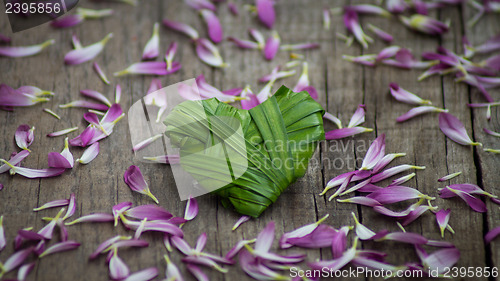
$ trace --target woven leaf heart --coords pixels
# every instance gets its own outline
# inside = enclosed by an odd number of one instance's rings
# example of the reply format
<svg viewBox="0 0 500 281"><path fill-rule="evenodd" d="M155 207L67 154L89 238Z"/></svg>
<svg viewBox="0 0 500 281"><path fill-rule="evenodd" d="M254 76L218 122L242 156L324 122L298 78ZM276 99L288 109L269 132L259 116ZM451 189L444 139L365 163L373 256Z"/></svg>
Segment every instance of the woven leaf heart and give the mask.
<svg viewBox="0 0 500 281"><path fill-rule="evenodd" d="M187 101L176 106L164 121L167 127L165 134L170 138L172 145L180 149L180 162L183 168L193 176L200 185L211 189L222 198L222 202L225 207L232 207L241 214L257 217L270 205L274 202L285 189L298 178L305 174L309 160L314 152L318 141L324 140L323 119L324 109L305 92L295 93L283 86L273 96L260 105L250 110L238 109L214 99L199 101ZM241 141L235 136L242 134Z"/></svg>

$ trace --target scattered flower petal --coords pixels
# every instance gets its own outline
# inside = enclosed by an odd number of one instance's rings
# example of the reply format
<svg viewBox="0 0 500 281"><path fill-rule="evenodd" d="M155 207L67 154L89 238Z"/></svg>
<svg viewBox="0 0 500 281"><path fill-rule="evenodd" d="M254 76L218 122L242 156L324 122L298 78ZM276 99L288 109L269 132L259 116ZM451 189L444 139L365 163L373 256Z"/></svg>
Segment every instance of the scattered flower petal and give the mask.
<svg viewBox="0 0 500 281"><path fill-rule="evenodd" d="M110 33L100 41L96 43L92 44L88 46L72 50L66 54L64 60L66 64L70 65L74 65L83 63L91 60L95 58L104 48L106 44L113 35L114 34Z"/></svg>
<svg viewBox="0 0 500 281"><path fill-rule="evenodd" d="M468 135L466 130L464 126L460 121L460 120L451 114L443 112L439 114L439 126L441 130L447 137L456 142L463 145L470 145L474 146L481 144L477 142L473 142Z"/></svg>
<svg viewBox="0 0 500 281"><path fill-rule="evenodd" d="M55 43L55 40L51 39L44 42L38 45L26 46L21 47L3 46L0 47L0 56L5 56L14 58L32 56L38 54L42 51L47 47Z"/></svg>

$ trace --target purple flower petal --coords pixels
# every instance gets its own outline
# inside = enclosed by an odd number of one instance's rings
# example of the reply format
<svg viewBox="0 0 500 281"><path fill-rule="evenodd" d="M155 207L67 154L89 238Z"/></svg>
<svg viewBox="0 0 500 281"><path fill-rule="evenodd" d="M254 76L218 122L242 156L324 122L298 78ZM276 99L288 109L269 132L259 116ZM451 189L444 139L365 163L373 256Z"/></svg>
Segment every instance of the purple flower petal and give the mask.
<svg viewBox="0 0 500 281"><path fill-rule="evenodd" d="M426 168L425 166L417 166L404 164L398 166L392 167L381 172L373 176L372 177L371 183L376 183L393 176L404 171L411 169L422 170ZM374 170L373 168L375 174L376 172L375 167Z"/></svg>
<svg viewBox="0 0 500 281"><path fill-rule="evenodd" d="M33 209L34 212L44 210L50 208L60 207L67 206L69 203L69 199L58 199L60 200L56 200L48 202L39 207Z"/></svg>
<svg viewBox="0 0 500 281"><path fill-rule="evenodd" d="M154 58L158 57L159 53L159 24L155 23L153 28L153 32L152 36L148 41L145 46L143 51L142 58L144 60L154 59Z"/></svg>
<svg viewBox="0 0 500 281"><path fill-rule="evenodd" d="M480 144L477 142L473 142L468 135L466 130L464 126L460 121L460 120L451 114L447 113L439 113L439 125L441 130L447 137L456 142L463 145L471 145L475 146Z"/></svg>
<svg viewBox="0 0 500 281"><path fill-rule="evenodd" d="M432 101L428 100L425 100L410 92L402 88L396 83L390 83L390 91L392 96L397 100L404 103L419 105L430 105Z"/></svg>
<svg viewBox="0 0 500 281"><path fill-rule="evenodd" d="M435 19L431 18L427 16L418 14L414 14L408 18L408 17L401 16L400 19L403 24L413 30L423 33L431 35L440 35L446 33L450 27L448 25Z"/></svg>
<svg viewBox="0 0 500 281"><path fill-rule="evenodd" d="M355 127L365 122L365 105L363 104L359 104L361 105L358 105L357 109L351 118L349 123L347 127L350 128Z"/></svg>
<svg viewBox="0 0 500 281"><path fill-rule="evenodd" d="M377 234L359 222L357 218L354 213L351 213L355 221L355 232L357 237L362 240L369 240L373 238L373 237Z"/></svg>
<svg viewBox="0 0 500 281"><path fill-rule="evenodd" d="M211 42L207 39L203 38L199 38L196 42L196 52L199 58L205 63L211 66L224 68L230 66L224 62L216 46Z"/></svg>
<svg viewBox="0 0 500 281"><path fill-rule="evenodd" d="M55 40L51 39L37 45L28 46L16 47L12 47L10 46L6 47L4 46L0 47L0 56L5 56L14 58L32 56L38 54L42 51L47 47L55 43Z"/></svg>
<svg viewBox="0 0 500 281"><path fill-rule="evenodd" d="M21 167L14 166L10 163L4 160L5 159L0 159L0 162L2 162L6 164L10 167L13 172L28 178L34 179L35 178L42 178L53 177L61 175L66 169L62 168L37 169L33 169Z"/></svg>
<svg viewBox="0 0 500 281"><path fill-rule="evenodd" d="M287 51L293 51L302 50L315 49L320 48L321 45L317 43L301 43L297 44L288 44L282 45L280 46L280 50Z"/></svg>
<svg viewBox="0 0 500 281"><path fill-rule="evenodd" d="M268 252L271 246L274 239L275 229L275 225L273 221L272 221L267 224L267 225L259 234L256 239L255 250L261 252Z"/></svg>
<svg viewBox="0 0 500 281"><path fill-rule="evenodd" d="M245 246L246 245L253 243L257 240L255 239L251 239L253 240L240 240L234 247L229 250L225 257L228 260L232 260Z"/></svg>
<svg viewBox="0 0 500 281"><path fill-rule="evenodd" d="M336 230L330 226L321 224L311 232L303 236L299 237L291 237L287 238L286 245L295 246L305 248L322 248L332 246L332 242L337 236L339 231Z"/></svg>
<svg viewBox="0 0 500 281"><path fill-rule="evenodd" d="M397 117L396 121L399 122L404 122L410 119L423 114L432 112L436 112L445 113L449 111L446 109L437 108L433 106L419 106L411 109L406 113L398 117Z"/></svg>
<svg viewBox="0 0 500 281"><path fill-rule="evenodd" d="M223 37L223 32L221 24L215 13L211 10L206 9L202 9L200 12L201 15L204 20L206 25L207 25L209 38L215 43L218 43L222 41Z"/></svg>
<svg viewBox="0 0 500 281"><path fill-rule="evenodd" d="M363 160L360 170L369 170L373 168L385 155L385 134L383 134L378 137L375 140L370 146Z"/></svg>
<svg viewBox="0 0 500 281"><path fill-rule="evenodd" d="M266 42L263 50L264 56L266 60L272 60L276 55L279 49L280 43L280 38L277 32L273 30L271 37L268 38ZM268 0L263 0L266 1L270 1Z"/></svg>
<svg viewBox="0 0 500 281"><path fill-rule="evenodd" d="M93 213L95 214L91 214L83 216L68 223L65 223L65 225L71 225L79 223L88 222L110 222L114 221L114 218L112 214L106 213Z"/></svg>
<svg viewBox="0 0 500 281"><path fill-rule="evenodd" d="M35 127L30 128L28 125L24 124L18 127L15 133L15 140L18 147L25 150L28 150L28 147L33 143L34 139L34 133Z"/></svg>
<svg viewBox="0 0 500 281"><path fill-rule="evenodd" d="M374 199L369 197L361 196L356 196L358 197L353 197L346 199L337 199L338 202L345 203L352 203L366 206L373 207L377 206L381 206L381 203Z"/></svg>
<svg viewBox="0 0 500 281"><path fill-rule="evenodd" d="M98 92L93 90L85 89L86 90L81 90L80 93L84 96L94 99L101 102L109 107L113 106L112 105L108 98L106 97L102 94Z"/></svg>
<svg viewBox="0 0 500 281"><path fill-rule="evenodd" d="M130 187L130 189L139 193L144 194L152 198L157 204L159 203L155 196L153 195L149 189L148 185L144 179L144 178L138 166L132 165L125 171L124 176L124 180L126 184Z"/></svg>
<svg viewBox="0 0 500 281"><path fill-rule="evenodd" d="M227 4L229 10L234 16L238 16L239 14L239 12L238 8L236 4L230 1L228 1Z"/></svg>
<svg viewBox="0 0 500 281"><path fill-rule="evenodd" d="M253 255L244 249L239 256L239 262L243 271L251 277L257 280L284 280L289 278L287 276L283 276L258 262L258 259L252 256Z"/></svg>
<svg viewBox="0 0 500 281"><path fill-rule="evenodd" d="M328 268L328 269L333 271L334 272L341 269L355 258L356 254L356 250L357 238L354 243L353 247L346 251L339 257L332 260L325 260L309 263L307 264L310 268L318 270L322 270L324 268Z"/></svg>
<svg viewBox="0 0 500 281"><path fill-rule="evenodd" d="M24 281L32 270L33 270L36 264L37 263L33 262L31 263L25 264L19 268L17 276L17 279L20 281Z"/></svg>
<svg viewBox="0 0 500 281"><path fill-rule="evenodd" d="M151 267L136 272L129 275L124 281L148 281L153 279L158 276L158 271L156 267Z"/></svg>
<svg viewBox="0 0 500 281"><path fill-rule="evenodd" d="M45 256L60 252L72 250L78 248L81 244L75 241L63 241L65 242L60 242L53 245L46 249L43 253L39 255L39 258L43 258Z"/></svg>
<svg viewBox="0 0 500 281"><path fill-rule="evenodd" d="M143 205L128 209L127 207L129 202L123 202L128 204L125 205L125 211L122 212L129 217L141 220L145 218L149 220L162 220L166 221L172 218L174 216L169 212L160 206L152 205Z"/></svg>
<svg viewBox="0 0 500 281"><path fill-rule="evenodd" d="M76 160L78 162L82 164L87 164L89 163L96 158L99 153L99 142L96 142L91 145L85 150L80 158Z"/></svg>
<svg viewBox="0 0 500 281"><path fill-rule="evenodd" d="M32 247L18 251L13 254L3 263L2 270L3 273L7 273L11 271L21 265L33 251Z"/></svg>
<svg viewBox="0 0 500 281"><path fill-rule="evenodd" d="M335 124L336 124L336 125L339 129L342 128L342 124L340 119L333 115L327 112L326 111L323 117L325 119L329 120Z"/></svg>
<svg viewBox="0 0 500 281"><path fill-rule="evenodd" d="M383 189L378 190L366 196L376 200L382 204L390 204L407 200L421 198L426 196L419 191L413 188L402 186L389 186Z"/></svg>
<svg viewBox="0 0 500 281"><path fill-rule="evenodd" d="M481 200L464 191L456 189L454 189L449 186L445 188L455 193L471 207L474 211L483 213L487 211L487 209L485 203Z"/></svg>
<svg viewBox="0 0 500 281"><path fill-rule="evenodd" d="M458 176L463 173L461 172L458 172L450 174L438 179L438 182L441 182L449 180Z"/></svg>
<svg viewBox="0 0 500 281"><path fill-rule="evenodd" d="M21 152L14 154L14 152L11 156L11 157L8 162L13 166L18 166L21 161L27 157L30 153L28 150L22 150ZM0 166L0 174L9 171L11 168L12 167L6 164L4 164Z"/></svg>
<svg viewBox="0 0 500 281"><path fill-rule="evenodd" d="M443 210L439 210L436 214L436 220L440 229L441 233L441 237L445 238L444 237L444 231L449 227L448 223L450 216L450 214L451 210L449 209L446 210L442 209Z"/></svg>
<svg viewBox="0 0 500 281"><path fill-rule="evenodd" d="M198 267L194 265L190 264L186 264L186 266L189 272L199 281L209 281L209 279L207 275Z"/></svg>
<svg viewBox="0 0 500 281"><path fill-rule="evenodd" d="M368 29L371 31L381 39L386 42L390 44L393 40L394 39L392 35L391 35L385 31L371 24L368 24Z"/></svg>
<svg viewBox="0 0 500 281"><path fill-rule="evenodd" d="M177 72L182 66L177 62L173 62L172 67L169 71L167 68L167 63L165 62L147 61L149 62L143 62L135 63L131 65L125 69L114 73L113 75L116 77L127 75L161 75L159 76L171 74Z"/></svg>
<svg viewBox="0 0 500 281"><path fill-rule="evenodd" d="M196 199L192 197L190 197L187 202L185 210L184 219L188 220L188 221L192 220L197 216L198 212L198 204Z"/></svg>
<svg viewBox="0 0 500 281"><path fill-rule="evenodd" d="M74 65L83 63L91 60L95 58L104 48L106 44L113 35L114 34L110 33L100 41L91 45L73 50L67 53L64 58L65 63L69 65Z"/></svg>
<svg viewBox="0 0 500 281"><path fill-rule="evenodd" d="M4 215L0 216L0 252L4 249L6 245L6 241L4 229L3 224L3 216Z"/></svg>
<svg viewBox="0 0 500 281"><path fill-rule="evenodd" d="M103 82L108 85L110 84L110 82L106 75L102 70L96 61L95 63L94 61L93 66L93 67L96 72Z"/></svg>
<svg viewBox="0 0 500 281"><path fill-rule="evenodd" d="M275 19L274 1L272 0L256 0L256 8L259 19L267 28L272 29L273 25L274 25Z"/></svg>
<svg viewBox="0 0 500 281"><path fill-rule="evenodd" d="M56 19L52 20L50 24L50 25L55 28L66 28L75 26L79 24L84 21L84 16L80 14L76 14L68 15L64 17Z"/></svg>
<svg viewBox="0 0 500 281"><path fill-rule="evenodd" d="M238 218L238 221L233 225L232 230L233 231L235 230L244 223L250 220L252 218L249 216L243 215L245 216L241 216L239 220Z"/></svg>
<svg viewBox="0 0 500 281"><path fill-rule="evenodd" d="M238 39L234 37L228 37L227 39L232 42L238 47L244 49L259 49L259 44L253 41Z"/></svg>
<svg viewBox="0 0 500 281"><path fill-rule="evenodd" d="M183 23L172 21L165 19L164 18L163 23L167 28L168 28L182 33L188 36L192 39L198 39L199 37L198 33L195 29L188 25Z"/></svg>
<svg viewBox="0 0 500 281"><path fill-rule="evenodd" d="M102 111L104 111L108 110L109 107L107 105L103 104L94 103L86 101L76 100L78 101L74 101L67 104L59 105L60 108L66 108L75 107L91 109Z"/></svg>
<svg viewBox="0 0 500 281"><path fill-rule="evenodd" d="M118 255L116 251L112 254L112 256L109 262L109 275L112 280L122 280L128 277L130 273L129 269L128 267Z"/></svg>
<svg viewBox="0 0 500 281"><path fill-rule="evenodd" d="M486 243L488 244L498 236L500 235L500 226L499 226L492 229L486 234L484 238L485 242Z"/></svg>
<svg viewBox="0 0 500 281"><path fill-rule="evenodd" d="M0 105L4 108L11 108L17 106L29 106L37 104L37 103L49 101L50 99L34 93L27 92L23 90L19 90L24 87L22 87L16 90L9 86L5 84L0 84Z"/></svg>
<svg viewBox="0 0 500 281"><path fill-rule="evenodd" d="M11 42L11 38L3 34L0 34L0 43L5 43L7 44Z"/></svg>
<svg viewBox="0 0 500 281"><path fill-rule="evenodd" d="M429 255L422 260L423 265L430 270L434 270L440 273L444 273L446 269L452 267L459 260L460 254L459 250L455 248L448 248L446 249L439 250Z"/></svg>
<svg viewBox="0 0 500 281"><path fill-rule="evenodd" d="M331 140L340 139L356 135L362 133L368 132L372 132L374 130L370 128L360 127L353 127L351 128L342 128L329 131L325 133L325 139L327 140Z"/></svg>
<svg viewBox="0 0 500 281"><path fill-rule="evenodd" d="M359 23L359 20L357 12L352 9L348 7L345 9L344 16L344 23L345 25L347 30L353 34L356 39L363 47L364 48L368 48L368 42L372 42L374 40L373 39L366 35L363 30Z"/></svg>
<svg viewBox="0 0 500 281"><path fill-rule="evenodd" d="M263 34L259 31L256 29L251 28L249 31L250 34L258 44L259 48L260 49L264 48L265 42L266 41Z"/></svg>
<svg viewBox="0 0 500 281"><path fill-rule="evenodd" d="M216 11L216 7L213 3L208 0L185 0L184 2L192 8L196 10L207 9L215 12Z"/></svg>
<svg viewBox="0 0 500 281"><path fill-rule="evenodd" d="M348 9L356 12L362 14L366 14L377 15L386 17L390 17L391 15L388 11L378 6L370 4L358 4L356 5L352 5L344 7L344 9Z"/></svg>
<svg viewBox="0 0 500 281"><path fill-rule="evenodd" d="M316 222L311 224L305 225L296 229L295 230L290 232L284 233L280 239L279 243L281 248L283 249L292 247L293 245L288 242L289 239L303 238L308 235L315 231L323 221L327 219L329 215L328 214Z"/></svg>

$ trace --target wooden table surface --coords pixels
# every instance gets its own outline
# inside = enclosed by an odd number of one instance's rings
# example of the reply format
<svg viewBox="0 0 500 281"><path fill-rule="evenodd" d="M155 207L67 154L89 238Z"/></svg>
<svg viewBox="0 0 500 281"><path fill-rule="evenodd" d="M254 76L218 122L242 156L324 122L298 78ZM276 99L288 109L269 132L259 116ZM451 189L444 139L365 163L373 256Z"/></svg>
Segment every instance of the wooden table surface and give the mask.
<svg viewBox="0 0 500 281"><path fill-rule="evenodd" d="M346 33L341 16L333 16L331 29L327 31L322 28L322 8L339 7L350 1L323 1L287 0L276 2L277 20L275 27L284 43L318 42L322 46L319 50L302 51L308 64L311 83L319 91L319 101L328 111L347 123L358 104L367 104L366 127L374 128L373 132L337 141L322 142L313 158L317 164L310 166L307 175L288 188L272 206L258 219L253 219L232 233L231 228L239 217L237 213L223 208L215 195L206 195L198 198L200 212L197 218L183 227L186 240L192 244L203 231L208 234L207 251L223 255L239 240L253 238L269 221L275 221L277 235L315 221L326 214L331 214L326 223L336 227L353 224L352 211L372 230L398 230L395 222L380 215L368 208L328 200L318 195L328 180L341 173L353 170L357 159L362 159L370 142L378 135L386 133L387 153L405 152L407 156L397 159L393 164L410 164L427 166L406 184L432 196L446 183L438 183L437 179L452 172L463 172L450 183L475 183L491 193L500 195L500 156L484 152L480 149L460 145L446 138L439 129L437 114L428 114L403 123L396 123L395 118L411 109L408 105L396 102L388 92L388 84L393 81L429 100L439 107L446 107L463 122L470 135L486 147L500 148L499 140L482 132L484 127L500 132L500 109L492 108L492 120L487 122L484 109L471 109L465 106L470 102L485 102L477 90L454 82L452 77L433 77L417 83L418 70L404 70L383 66L375 68L364 67L342 60L343 54L354 55L376 53L387 45L378 40L365 51L355 42L350 48L335 36L336 32ZM62 150L64 137L48 138L45 134L62 129L77 126L82 130L86 125L82 117L85 109L59 109L57 105L80 99L79 89L94 89L112 98L115 84L119 83L123 87L122 105L125 111L145 94L152 78L139 76L119 78L111 77L112 73L140 60L142 49L151 35L153 24L166 18L191 24L204 35L206 30L197 13L181 1L147 0L135 7L118 3L81 1L80 7L97 8L111 7L116 13L109 18L87 21L73 28L57 30L45 25L12 35L14 45L38 44L52 37L57 42L38 56L18 59L0 58L0 81L16 88L23 85L33 85L57 93L49 103L8 112L0 110L0 158L6 158L17 149L13 141L14 132L21 123L36 127L32 154L22 162L24 167L47 168L47 152ZM76 217L94 212L110 212L113 205L127 200L137 205L153 203L148 197L132 192L123 181L123 173L131 164L139 165L152 191L158 198L161 206L181 217L186 202L180 202L170 168L164 165L134 162L126 118L118 123L112 135L101 143L101 152L90 165L78 165L56 178L30 180L19 176L0 175L0 181L6 186L0 193L0 213L3 217L8 246L0 255L0 260L5 260L13 251L13 239L19 229L32 226L36 231L46 224L40 218L55 215L56 209L33 213L33 208L52 200L66 198L74 191L77 199ZM242 51L225 40L219 47L230 68L214 69L202 63L196 56L189 38L161 27L161 53L175 40L180 48L176 57L183 65L178 73L160 78L164 86L204 74L208 82L224 90L250 84L255 92L264 86L256 79L290 60L287 52L280 52L272 62L266 62L258 51ZM108 270L104 256L89 262L88 257L102 241L119 234L130 234L122 226L113 227L111 223L88 223L68 227L70 239L83 243L77 250L53 255L39 260L28 280L108 280ZM474 46L500 32L500 16L488 14L471 29L465 23L475 12L467 5L431 12L432 16L452 22L450 31L441 38L422 35L409 31L394 19L362 16L362 24L372 23L395 36L394 44L409 48L418 56L425 51L434 51L438 44L457 52L462 53L461 38L465 33ZM450 224L457 234L446 233L445 239L455 244L462 254L457 266L500 267L500 239L486 246L482 237L488 230L500 225L500 207L487 200L488 214L473 212L463 201L457 198L445 200L437 198L433 205L452 209ZM95 75L90 62L75 66L64 66L63 57L71 48L71 35L74 31L85 45L98 41L111 31L114 36L96 60L112 80L112 86L107 86ZM162 235L147 232L142 237L151 243L148 248L120 250L120 256L133 271L156 265L160 273L158 280L164 277L165 265ZM238 2L240 17L231 16L224 4L219 4L218 15L224 28L224 35L246 39L249 26L270 33ZM395 264L418 260L412 246L396 243L363 242L362 247L388 252L388 262ZM427 213L407 227L407 231L420 233L429 238L441 239L433 214ZM230 266L227 275L206 269L212 280L250 280L238 266ZM297 248L282 252L305 252L308 260L331 258L330 250L302 250ZM181 254L175 251L171 255L188 280L192 278L180 260ZM9 35L11 30L4 15L0 20L0 32ZM278 82L291 87L295 86L299 74ZM48 107L62 116L61 121L41 111ZM490 92L496 101L500 100L500 90L493 88ZM81 154L83 149L71 148L76 160ZM324 128L330 130L336 127L328 122ZM489 280L485 278L472 278L468 280Z"/></svg>

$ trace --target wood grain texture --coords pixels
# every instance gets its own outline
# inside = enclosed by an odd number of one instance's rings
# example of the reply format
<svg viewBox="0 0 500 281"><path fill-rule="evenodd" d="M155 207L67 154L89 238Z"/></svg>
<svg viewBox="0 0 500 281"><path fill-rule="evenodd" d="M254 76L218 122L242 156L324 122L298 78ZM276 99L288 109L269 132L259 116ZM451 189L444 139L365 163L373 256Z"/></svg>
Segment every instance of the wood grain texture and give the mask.
<svg viewBox="0 0 500 281"><path fill-rule="evenodd" d="M394 120L410 109L409 105L396 102L388 92L389 82L397 82L402 87L432 101L435 106L447 108L463 122L471 136L486 147L500 148L499 140L482 132L483 127L500 132L500 109L493 108L490 123L484 118L485 109L468 109L466 103L484 101L475 90L448 77L432 77L418 83L419 70L402 70L384 66L373 68L359 66L343 60L341 56L376 53L387 45L378 40L365 51L355 42L348 47L335 34L346 33L341 16L333 16L330 31L323 30L321 15L324 7L338 7L352 3L366 3L370 1L287 0L276 2L277 21L275 27L280 34L282 43L316 42L322 44L318 50L301 51L309 65L310 82L319 92L319 101L327 111L337 116L346 124L359 104L367 104L366 126L375 129L371 132L342 140L321 142L305 176L289 187L259 219L253 219L234 231L230 229L240 216L222 207L214 195L198 197L200 212L196 220L183 226L186 241L193 245L202 232L208 233L207 252L223 255L240 240L254 238L268 222L275 221L277 236L330 214L326 222L335 227L354 224L352 212L367 226L375 230L387 229L397 231L396 223L367 208L328 200L331 190L326 197L318 196L331 178L359 167L369 145L379 134L386 133L387 153L406 152L406 156L396 160L390 165L409 164L427 166L406 184L437 198L437 189L446 185L436 180L446 174L462 171L462 175L449 183L474 183L494 194L500 194L500 156L483 152L480 148L464 147L447 139L439 129L437 114L428 114L400 124ZM58 105L82 98L78 92L82 89L98 90L112 100L115 85L120 84L123 89L121 104L125 111L146 93L152 78L139 76L114 78L112 73L140 60L143 47L151 35L154 23L166 18L191 24L205 37L206 29L198 14L181 1L148 0L136 7L110 2L81 2L80 6L97 9L111 7L116 13L108 18L88 21L70 29L56 30L46 25L12 35L14 45L32 45L53 37L57 42L38 56L19 59L0 58L0 82L15 87L33 85L57 93L49 103L10 112L0 111L0 158L7 158L16 148L13 136L18 125L25 124L36 127L32 154L23 161L23 166L37 168L47 167L47 152L62 150L64 137L46 138L47 133L76 126L83 130L86 124L82 117L84 109L59 109ZM185 203L179 201L171 170L168 166L142 163L136 160L131 150L130 137L126 118L119 122L111 136L101 142L101 154L88 165L79 165L57 178L29 180L19 176L0 175L0 182L6 186L0 193L0 213L4 218L8 246L0 255L0 261L4 261L13 251L13 240L18 229L32 226L36 231L45 224L40 218L55 215L57 209L35 212L31 210L48 201L68 197L74 191L79 205L73 218L95 212L110 212L113 205L130 200L134 205L153 204L150 198L130 191L123 181L123 172L132 164L138 165L161 206L178 216L183 216ZM160 78L164 87L203 74L208 82L223 90L248 85L257 93L264 85L257 82L258 78L290 60L288 52L280 52L273 61L267 63L259 51L238 49L225 40L219 44L222 55L231 67L224 69L213 69L199 60L189 39L162 26L160 36L161 53L165 52L171 42L178 42L179 48L175 59L182 63L182 69L176 74ZM68 227L70 239L83 243L78 250L46 257L39 261L29 280L108 280L108 270L104 256L89 262L88 257L101 242L115 235L132 233L121 226L115 227L108 223L75 225ZM372 23L395 36L394 44L411 49L418 58L422 52L435 50L438 44L458 53L462 52L461 38L465 33L474 46L500 32L500 18L488 14L472 28L465 23L473 14L472 9L465 5L430 13L434 17L452 21L451 31L440 39L411 32L395 20L368 16L361 16L362 24ZM498 205L487 202L489 212L483 215L472 211L459 198L443 200L438 198L433 205L452 209L450 224L456 231L455 235L446 232L445 239L454 243L462 253L458 266L500 267L500 240L484 245L483 237L487 230L500 225L500 210ZM114 35L102 53L95 59L111 80L113 85L107 86L95 74L90 62L75 66L64 66L63 57L71 48L71 36L73 32L78 35L84 46L98 41L111 31ZM157 267L160 273L158 280L164 277L165 265L162 235L146 232L142 237L151 243L147 249L120 249L120 256L129 266L132 272L152 266ZM248 2L236 1L241 13L239 17L232 16L224 3L218 4L218 14L226 36L249 39L248 28L253 27L270 34L243 6ZM389 252L388 262L399 264L417 260L413 247L389 242L364 242L361 247ZM441 239L434 215L427 213L407 227L408 231L416 232L433 239ZM231 266L227 274L205 269L211 280L251 280L238 266ZM331 249L305 250L296 248L280 253L306 253L308 261L331 258ZM193 280L180 261L182 256L174 250L170 255L188 280ZM289 87L294 87L302 69L298 66L296 75L278 82ZM0 33L11 35L6 17L0 17ZM41 111L48 107L62 116L61 121ZM493 89L489 91L496 101L500 99L500 90ZM72 148L76 160L84 149ZM332 130L336 126L326 121L324 130ZM485 278L464 278L460 280L489 280ZM277 238L272 249L278 249ZM394 177L381 183L389 184ZM15 278L15 272L6 276ZM68 135L74 138L79 132Z"/></svg>

